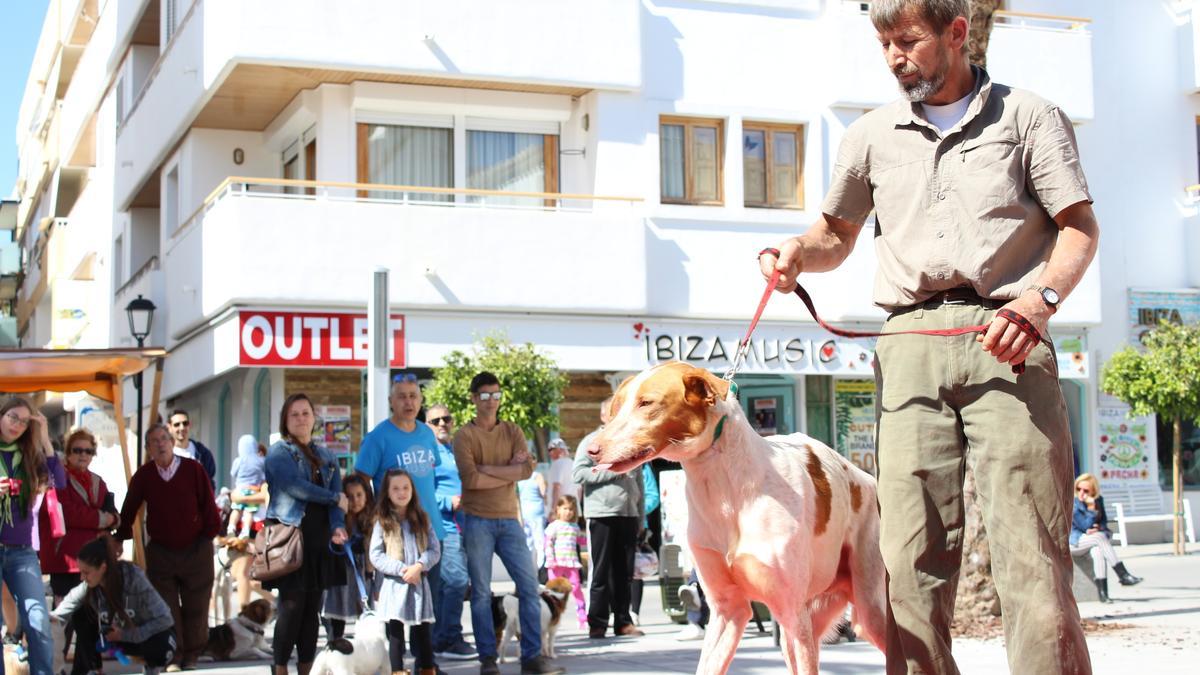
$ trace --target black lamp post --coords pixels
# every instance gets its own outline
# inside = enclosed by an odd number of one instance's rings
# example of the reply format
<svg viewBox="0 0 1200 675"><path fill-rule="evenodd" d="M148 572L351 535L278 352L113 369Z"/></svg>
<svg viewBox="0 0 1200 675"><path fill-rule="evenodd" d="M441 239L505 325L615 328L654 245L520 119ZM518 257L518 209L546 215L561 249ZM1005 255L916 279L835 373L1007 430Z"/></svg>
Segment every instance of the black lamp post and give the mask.
<svg viewBox="0 0 1200 675"><path fill-rule="evenodd" d="M135 339L139 348L144 347L144 342L151 332L153 317L156 307L153 302L139 295L127 305L126 310L131 334ZM142 373L134 374L134 384L137 394L137 466L141 466L143 459L143 416L142 412L143 400Z"/></svg>

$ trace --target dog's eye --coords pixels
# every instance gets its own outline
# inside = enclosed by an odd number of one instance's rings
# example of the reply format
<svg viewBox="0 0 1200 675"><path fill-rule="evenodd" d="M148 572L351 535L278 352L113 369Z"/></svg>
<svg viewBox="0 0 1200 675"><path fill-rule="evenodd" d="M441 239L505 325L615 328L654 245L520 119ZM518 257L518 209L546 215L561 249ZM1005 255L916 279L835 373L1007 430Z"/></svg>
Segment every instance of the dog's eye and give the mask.
<svg viewBox="0 0 1200 675"><path fill-rule="evenodd" d="M638 408L644 408L649 406L653 404L653 401L646 399L640 399L638 403Z"/></svg>

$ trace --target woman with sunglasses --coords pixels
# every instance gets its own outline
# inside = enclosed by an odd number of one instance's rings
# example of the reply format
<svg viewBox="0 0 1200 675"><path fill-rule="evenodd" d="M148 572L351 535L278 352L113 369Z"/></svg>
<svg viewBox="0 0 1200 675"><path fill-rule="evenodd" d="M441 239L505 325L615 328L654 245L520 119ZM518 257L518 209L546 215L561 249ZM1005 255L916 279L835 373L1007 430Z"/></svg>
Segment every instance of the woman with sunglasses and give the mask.
<svg viewBox="0 0 1200 675"><path fill-rule="evenodd" d="M1116 551L1111 544L1104 504L1096 478L1091 473L1084 473L1075 480L1075 496L1070 543L1073 548L1089 550L1093 561L1093 576L1101 602L1110 603L1107 582L1107 569L1110 565L1118 575L1119 583L1126 586L1138 584L1144 579L1132 575L1118 559Z"/></svg>
<svg viewBox="0 0 1200 675"><path fill-rule="evenodd" d="M34 506L35 498L48 487L64 488L66 482L63 468L52 447L45 417L23 398L13 397L0 406L0 542L0 576L15 598L20 609L20 619L28 640L30 672L52 673L53 663L53 640L50 632L49 617L44 598L45 594L37 552L33 549L33 531L36 516Z"/></svg>
<svg viewBox="0 0 1200 675"><path fill-rule="evenodd" d="M66 525L66 534L56 540L52 535L48 512L43 509L39 515L40 559L43 573L50 575L50 584L56 605L76 586L81 583L78 555L83 546L103 534L119 526L120 518L112 506L107 485L99 475L90 471L90 465L96 456L97 446L95 437L86 429L76 429L65 440L67 487L58 493ZM85 615L67 627L70 632L75 625L85 629L76 631L78 636L72 673L83 673L100 668L99 654L95 648L98 635L89 636L87 629L96 621L95 614L84 608ZM66 642L70 643L71 637L68 631Z"/></svg>

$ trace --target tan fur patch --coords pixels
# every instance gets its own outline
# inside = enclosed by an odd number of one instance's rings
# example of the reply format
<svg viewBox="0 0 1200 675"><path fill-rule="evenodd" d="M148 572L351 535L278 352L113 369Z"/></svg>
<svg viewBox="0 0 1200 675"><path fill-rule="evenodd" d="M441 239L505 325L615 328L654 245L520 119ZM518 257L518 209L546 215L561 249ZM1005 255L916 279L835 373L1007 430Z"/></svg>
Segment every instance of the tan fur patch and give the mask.
<svg viewBox="0 0 1200 675"><path fill-rule="evenodd" d="M862 503L862 492L860 487L857 483L851 482L850 487L851 507L853 512L857 513Z"/></svg>
<svg viewBox="0 0 1200 675"><path fill-rule="evenodd" d="M829 480L816 453L810 450L806 468L811 478L814 488L815 505L816 511L814 521L814 534L821 535L826 531L831 515L831 505L832 493Z"/></svg>

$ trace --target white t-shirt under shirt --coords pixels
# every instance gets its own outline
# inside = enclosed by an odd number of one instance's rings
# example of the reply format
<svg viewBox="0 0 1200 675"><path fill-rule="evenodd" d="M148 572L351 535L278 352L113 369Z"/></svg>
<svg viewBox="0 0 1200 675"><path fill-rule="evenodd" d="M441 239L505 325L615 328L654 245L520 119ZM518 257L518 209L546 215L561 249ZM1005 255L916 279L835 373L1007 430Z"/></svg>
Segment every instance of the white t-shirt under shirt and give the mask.
<svg viewBox="0 0 1200 675"><path fill-rule="evenodd" d="M194 442L189 440L188 444L186 448L181 448L177 446L174 447L174 454L177 456L184 457L195 460L197 459L197 449Z"/></svg>
<svg viewBox="0 0 1200 675"><path fill-rule="evenodd" d="M581 496L582 487L573 481L573 460L568 456L551 461L547 477L548 488L546 494L548 516L553 518L555 505L550 503L553 493L553 486L557 483L560 487L559 496L568 495L575 496L578 502Z"/></svg>
<svg viewBox="0 0 1200 675"><path fill-rule="evenodd" d="M962 98L952 103L940 106L923 103L921 105L927 120L936 127L944 134L955 126L965 115L970 102L976 92L972 91Z"/></svg>

